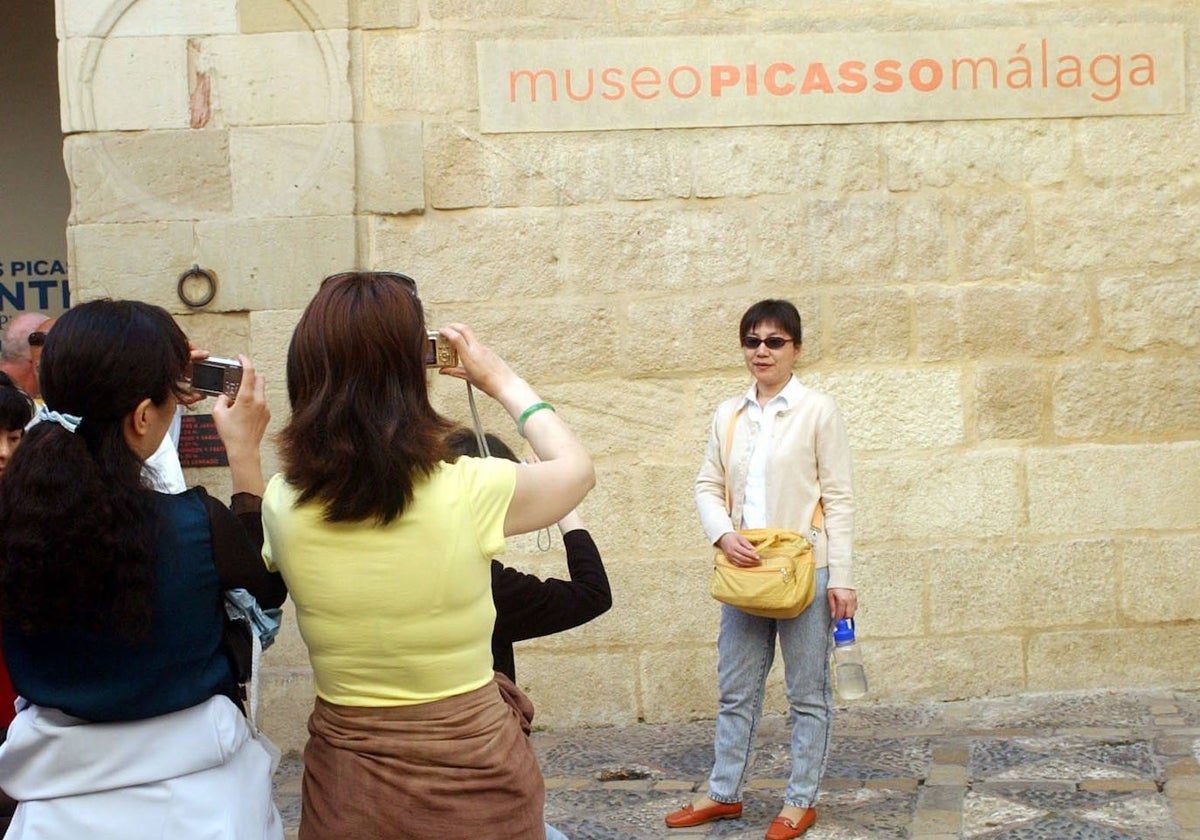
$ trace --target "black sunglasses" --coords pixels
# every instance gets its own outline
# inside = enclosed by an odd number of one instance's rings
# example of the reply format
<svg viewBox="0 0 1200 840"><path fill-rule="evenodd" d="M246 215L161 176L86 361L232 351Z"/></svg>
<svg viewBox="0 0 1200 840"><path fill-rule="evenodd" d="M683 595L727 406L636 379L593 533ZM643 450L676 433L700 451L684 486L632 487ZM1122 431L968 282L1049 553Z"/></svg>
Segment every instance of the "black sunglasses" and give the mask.
<svg viewBox="0 0 1200 840"><path fill-rule="evenodd" d="M44 345L48 334L44 331L33 331L28 334L28 344L32 347L40 347Z"/></svg>
<svg viewBox="0 0 1200 840"><path fill-rule="evenodd" d="M765 344L769 349L774 350L780 349L790 342L794 341L794 339L773 336L763 339L753 335L747 335L742 338L742 346L748 349L756 350L761 344Z"/></svg>
<svg viewBox="0 0 1200 840"><path fill-rule="evenodd" d="M407 286L414 297L419 297L416 281L409 276L398 272L382 271L351 271L349 272L342 272L328 276L322 281L322 285L331 282L338 282L349 277L359 276L400 281Z"/></svg>

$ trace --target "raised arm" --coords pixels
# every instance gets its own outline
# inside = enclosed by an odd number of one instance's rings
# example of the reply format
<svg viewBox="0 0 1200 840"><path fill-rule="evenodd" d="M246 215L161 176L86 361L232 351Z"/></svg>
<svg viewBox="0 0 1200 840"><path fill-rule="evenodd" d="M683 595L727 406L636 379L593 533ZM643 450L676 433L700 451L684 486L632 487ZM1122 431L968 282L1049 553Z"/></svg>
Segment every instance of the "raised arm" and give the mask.
<svg viewBox="0 0 1200 840"><path fill-rule="evenodd" d="M571 514L561 523L570 579L566 581L554 578L543 580L493 562L493 596L497 611L493 639L505 644L559 632L579 626L590 621L610 609L612 602L611 588L598 548L576 514Z"/></svg>
<svg viewBox="0 0 1200 840"><path fill-rule="evenodd" d="M466 380L500 403L508 412L537 455L538 463L518 465L514 494L507 513L504 529L506 535L525 533L555 523L574 509L594 485L595 476L591 458L581 443L552 408L545 404L530 385L514 373L500 357L476 339L470 329L462 324L452 324L441 330L458 351L460 366L443 368L441 373Z"/></svg>
<svg viewBox="0 0 1200 840"><path fill-rule="evenodd" d="M227 452L231 474L232 493L248 493L261 497L265 489L261 463L260 446L271 416L265 397L265 378L256 372L250 359L245 356L238 356L242 367L242 379L236 402L224 394L217 397L212 412L215 425Z"/></svg>
<svg viewBox="0 0 1200 840"><path fill-rule="evenodd" d="M244 493L236 494L232 500L232 511L205 493L203 497L208 510L214 563L222 589L244 588L249 591L264 609L281 606L287 595L286 585L278 572L269 571L262 556L263 532L261 517L261 500L258 496Z"/></svg>
<svg viewBox="0 0 1200 840"><path fill-rule="evenodd" d="M250 359L240 355L243 373L237 400L232 401L224 394L217 397L213 410L214 421L229 458L232 488L231 512L211 498L207 498L213 541L214 559L223 588L246 588L265 607L279 606L286 597L286 588L280 575L267 569L262 556L264 538L261 517L261 499L264 489L260 451L261 442L270 419L270 411L265 401L265 378L256 372Z"/></svg>

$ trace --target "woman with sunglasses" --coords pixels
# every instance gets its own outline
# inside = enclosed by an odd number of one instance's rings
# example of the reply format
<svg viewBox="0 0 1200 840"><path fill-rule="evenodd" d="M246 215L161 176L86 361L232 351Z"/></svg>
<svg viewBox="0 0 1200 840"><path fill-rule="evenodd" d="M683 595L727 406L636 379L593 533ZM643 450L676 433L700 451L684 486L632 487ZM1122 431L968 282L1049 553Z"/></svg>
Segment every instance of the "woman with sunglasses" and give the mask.
<svg viewBox="0 0 1200 840"><path fill-rule="evenodd" d="M801 532L812 541L817 568L817 591L813 603L795 619L761 618L722 603L718 648L719 703L715 742L715 760L705 793L665 819L674 829L742 816L741 792L754 750L754 739L762 708L764 688L778 638L783 659L791 725L791 769L781 811L766 833L767 840L789 840L803 835L816 820L815 801L828 746L832 702L829 667L832 627L838 619L853 617L857 604L850 566L854 507L848 439L841 416L832 398L804 386L792 373L801 353L801 318L789 301L768 299L755 303L743 315L738 329L745 363L754 381L745 393L722 403L714 414L706 454L694 486L700 521L710 541L738 566L757 566L761 560L738 529L773 527ZM815 528L823 508L824 532Z"/></svg>
<svg viewBox="0 0 1200 840"><path fill-rule="evenodd" d="M7 837L161 840L170 837L282 840L284 830L271 791L272 755L256 740L241 711L239 688L225 639L224 589L246 588L266 607L279 606L287 595L280 577L267 571L262 559L260 443L269 419L262 379L245 358L242 385L236 404L221 396L212 415L228 455L234 496L232 511L199 488L176 494L155 492L142 470L174 419L177 400L190 397L188 341L166 310L136 301L95 300L64 313L44 343L40 378L45 404L0 481L0 605L5 659L22 705L0 750L0 788L20 802Z"/></svg>
<svg viewBox="0 0 1200 840"><path fill-rule="evenodd" d="M454 458L446 439L455 426L430 404L426 378L428 341L422 306L411 278L390 272L352 272L327 277L299 320L288 351L287 380L292 417L280 435L283 472L270 480L264 504L268 562L284 574L309 654L317 693L305 749L300 836L303 840L366 840L370 838L512 838L543 840L544 783L527 733L533 706L514 686L504 692L494 678L490 643L495 615L491 587L490 558L504 551L504 537L553 524L577 506L595 481L590 456L548 403L461 323L440 330L457 352L459 363L440 372L464 380L502 404L541 461L523 465L500 459Z"/></svg>

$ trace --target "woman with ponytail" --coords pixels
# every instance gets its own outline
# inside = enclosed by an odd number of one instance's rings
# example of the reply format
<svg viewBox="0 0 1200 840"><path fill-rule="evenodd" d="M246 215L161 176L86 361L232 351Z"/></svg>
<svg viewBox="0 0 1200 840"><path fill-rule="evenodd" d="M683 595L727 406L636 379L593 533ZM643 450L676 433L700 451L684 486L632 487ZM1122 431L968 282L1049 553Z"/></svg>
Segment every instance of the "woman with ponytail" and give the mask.
<svg viewBox="0 0 1200 840"><path fill-rule="evenodd" d="M167 433L179 399L189 397L189 342L168 313L144 302L99 300L83 304L61 316L42 349L40 380L45 407L0 480L0 610L5 654L20 708L0 753L0 787L20 802L7 838L80 837L85 825L88 839L189 837L275 838L283 836L270 788L271 757L256 741L241 713L237 683L224 646L223 590L242 586L267 607L278 606L287 594L280 579L263 565L260 504L263 485L259 448L269 417L262 379L244 357L242 386L236 402L218 397L212 414L229 456L234 497L232 512L199 488L173 495L153 491L142 468Z"/></svg>

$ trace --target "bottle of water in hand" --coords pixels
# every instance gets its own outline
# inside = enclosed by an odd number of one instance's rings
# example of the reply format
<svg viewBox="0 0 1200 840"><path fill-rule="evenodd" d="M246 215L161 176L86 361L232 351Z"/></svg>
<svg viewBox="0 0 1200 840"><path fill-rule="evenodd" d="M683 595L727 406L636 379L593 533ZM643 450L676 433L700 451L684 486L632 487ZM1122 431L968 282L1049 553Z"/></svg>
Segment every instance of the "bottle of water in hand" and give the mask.
<svg viewBox="0 0 1200 840"><path fill-rule="evenodd" d="M856 645L853 619L843 619L838 621L834 633L834 678L837 695L841 700L854 700L865 696L868 690L866 675L860 652Z"/></svg>

